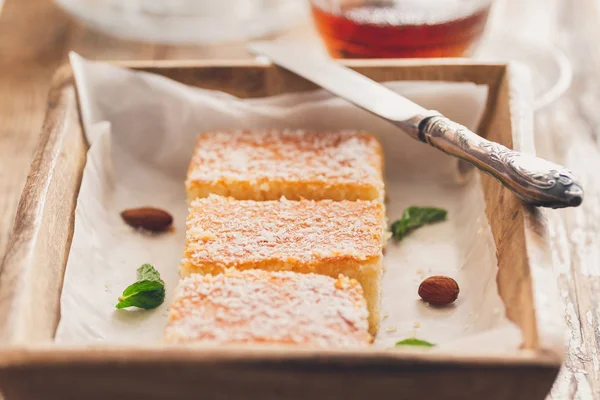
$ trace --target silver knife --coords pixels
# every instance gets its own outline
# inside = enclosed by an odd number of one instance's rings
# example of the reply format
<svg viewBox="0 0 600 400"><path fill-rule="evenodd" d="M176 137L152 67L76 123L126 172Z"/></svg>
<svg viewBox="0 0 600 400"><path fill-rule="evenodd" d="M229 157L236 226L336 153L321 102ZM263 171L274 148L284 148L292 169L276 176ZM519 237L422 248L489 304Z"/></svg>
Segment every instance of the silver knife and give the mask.
<svg viewBox="0 0 600 400"><path fill-rule="evenodd" d="M568 169L541 158L511 150L500 144L486 140L463 126L452 121L435 111L425 109L382 85L348 68L344 67L327 56L293 44L280 44L272 42L254 42L247 47L251 53L268 57L272 62L310 81L332 93L396 125L412 137L430 145L450 155L463 159L496 178L524 201L532 205L555 208L576 207L583 202L583 189L579 182Z"/></svg>

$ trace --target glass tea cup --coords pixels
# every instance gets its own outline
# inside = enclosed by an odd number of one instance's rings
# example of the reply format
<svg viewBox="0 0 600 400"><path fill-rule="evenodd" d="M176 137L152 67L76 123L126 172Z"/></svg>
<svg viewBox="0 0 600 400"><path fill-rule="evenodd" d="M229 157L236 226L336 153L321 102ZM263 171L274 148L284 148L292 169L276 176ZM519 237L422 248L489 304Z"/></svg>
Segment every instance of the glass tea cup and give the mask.
<svg viewBox="0 0 600 400"><path fill-rule="evenodd" d="M158 44L181 45L219 45L223 43L234 43L287 31L291 28L304 21L307 7L306 0L54 0L56 4L86 25L104 34L122 39L134 40Z"/></svg>
<svg viewBox="0 0 600 400"><path fill-rule="evenodd" d="M315 25L331 56L337 58L394 58L417 57L461 57L470 55L484 32L493 0L310 0Z"/></svg>

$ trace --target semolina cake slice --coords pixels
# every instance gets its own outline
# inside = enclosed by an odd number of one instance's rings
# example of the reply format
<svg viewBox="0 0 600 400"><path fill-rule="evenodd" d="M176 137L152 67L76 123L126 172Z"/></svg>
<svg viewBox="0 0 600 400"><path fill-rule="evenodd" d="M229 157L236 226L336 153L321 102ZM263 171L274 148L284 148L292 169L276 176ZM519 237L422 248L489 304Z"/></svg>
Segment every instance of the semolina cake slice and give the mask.
<svg viewBox="0 0 600 400"><path fill-rule="evenodd" d="M239 200L213 195L206 198L195 199L191 204L187 221L186 244L184 258L180 267L180 275L184 277L194 273L218 274L231 267L239 270L258 269L270 271L282 271L287 270L302 273L315 273L337 278L340 274L357 280L361 285L368 304L371 332L375 334L379 321L380 285L382 270L382 243L384 239L384 213L382 201L285 200L265 201Z"/></svg>
<svg viewBox="0 0 600 400"><path fill-rule="evenodd" d="M350 131L338 131L320 132L297 130L264 130L260 131L208 132L199 135L186 180L186 189L189 200L214 194L232 197L241 200L276 200L283 196L291 200L307 199L358 200L370 200L383 199L383 162L381 145L373 134Z"/></svg>
<svg viewBox="0 0 600 400"><path fill-rule="evenodd" d="M213 344L236 343L265 343L330 347L366 347L372 339L368 332L367 309L360 285L354 280L341 276L336 279L318 274L300 274L288 271L272 272L257 270L228 270L224 274L212 275L195 274L182 280L176 290L175 297L170 310L169 320L165 333L165 340L170 343L206 343Z"/></svg>

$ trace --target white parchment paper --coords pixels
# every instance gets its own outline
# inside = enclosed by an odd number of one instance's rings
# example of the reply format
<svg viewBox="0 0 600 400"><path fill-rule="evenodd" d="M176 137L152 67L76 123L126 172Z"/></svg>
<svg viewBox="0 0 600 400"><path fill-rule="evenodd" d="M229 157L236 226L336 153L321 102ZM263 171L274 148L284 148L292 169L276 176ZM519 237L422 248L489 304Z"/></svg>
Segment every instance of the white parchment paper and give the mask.
<svg viewBox="0 0 600 400"><path fill-rule="evenodd" d="M404 338L414 336L439 344L436 349L462 348L472 351L504 351L518 348L521 333L507 320L496 286L497 263L492 235L484 213L485 205L478 174L472 170L459 167L459 161L412 139L393 126L323 91L291 94L262 99L242 100L223 93L188 87L162 77L84 60L76 54L72 56L86 133L91 145L76 209L75 230L61 297L61 318L56 337L58 343L116 342L121 343L161 342L172 292L178 281L178 265L183 253L187 209L183 182L197 133L201 131L253 128L363 129L379 134L385 153L387 212L390 222L399 219L405 207L413 205L444 207L449 211L447 222L423 227L398 244L391 243L386 250L383 284L383 320L374 345L387 347ZM389 87L428 108L435 109L474 130L482 114L488 88L469 83L437 82L390 82ZM167 286L167 301L155 311L116 310L114 306L123 289L136 279L136 270L142 263L152 263L160 272ZM123 209L148 205L168 210L174 217L175 232L154 236L142 234L124 225L119 214ZM458 281L462 292L453 306L442 308L429 307L418 299L417 288L422 279L433 274L450 275Z"/></svg>

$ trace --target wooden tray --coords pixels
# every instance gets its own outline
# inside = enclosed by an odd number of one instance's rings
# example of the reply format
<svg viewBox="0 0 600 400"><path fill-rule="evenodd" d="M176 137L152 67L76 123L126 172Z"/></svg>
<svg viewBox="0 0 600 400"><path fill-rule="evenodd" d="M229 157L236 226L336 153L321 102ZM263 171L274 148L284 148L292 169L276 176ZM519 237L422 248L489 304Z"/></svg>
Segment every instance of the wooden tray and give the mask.
<svg viewBox="0 0 600 400"><path fill-rule="evenodd" d="M100 399L129 398L280 399L284 398L343 399L482 399L543 399L550 389L560 366L562 355L562 318L552 272L542 211L524 205L490 176L481 176L487 205L486 213L492 228L499 262L498 287L509 317L523 332L524 341L521 350L505 354L429 353L412 349L348 351L320 351L291 348L278 349L255 346L231 346L191 349L156 345L131 348L111 345L79 346L56 345L52 341L59 318L59 303L63 276L73 232L75 207L87 150L81 124L72 72L68 65L57 71L49 97L48 110L36 155L21 199L12 236L0 276L0 333L4 344L0 353L0 386L9 399ZM479 133L490 139L522 151L533 152L531 112L524 104L514 71L509 65L475 64L462 60L348 61L349 66L378 81L397 80L425 80L470 81L490 86L489 99ZM314 89L313 85L293 74L267 64L228 61L205 63L145 63L127 66L160 74L189 85L225 91L241 97L257 97Z"/></svg>

